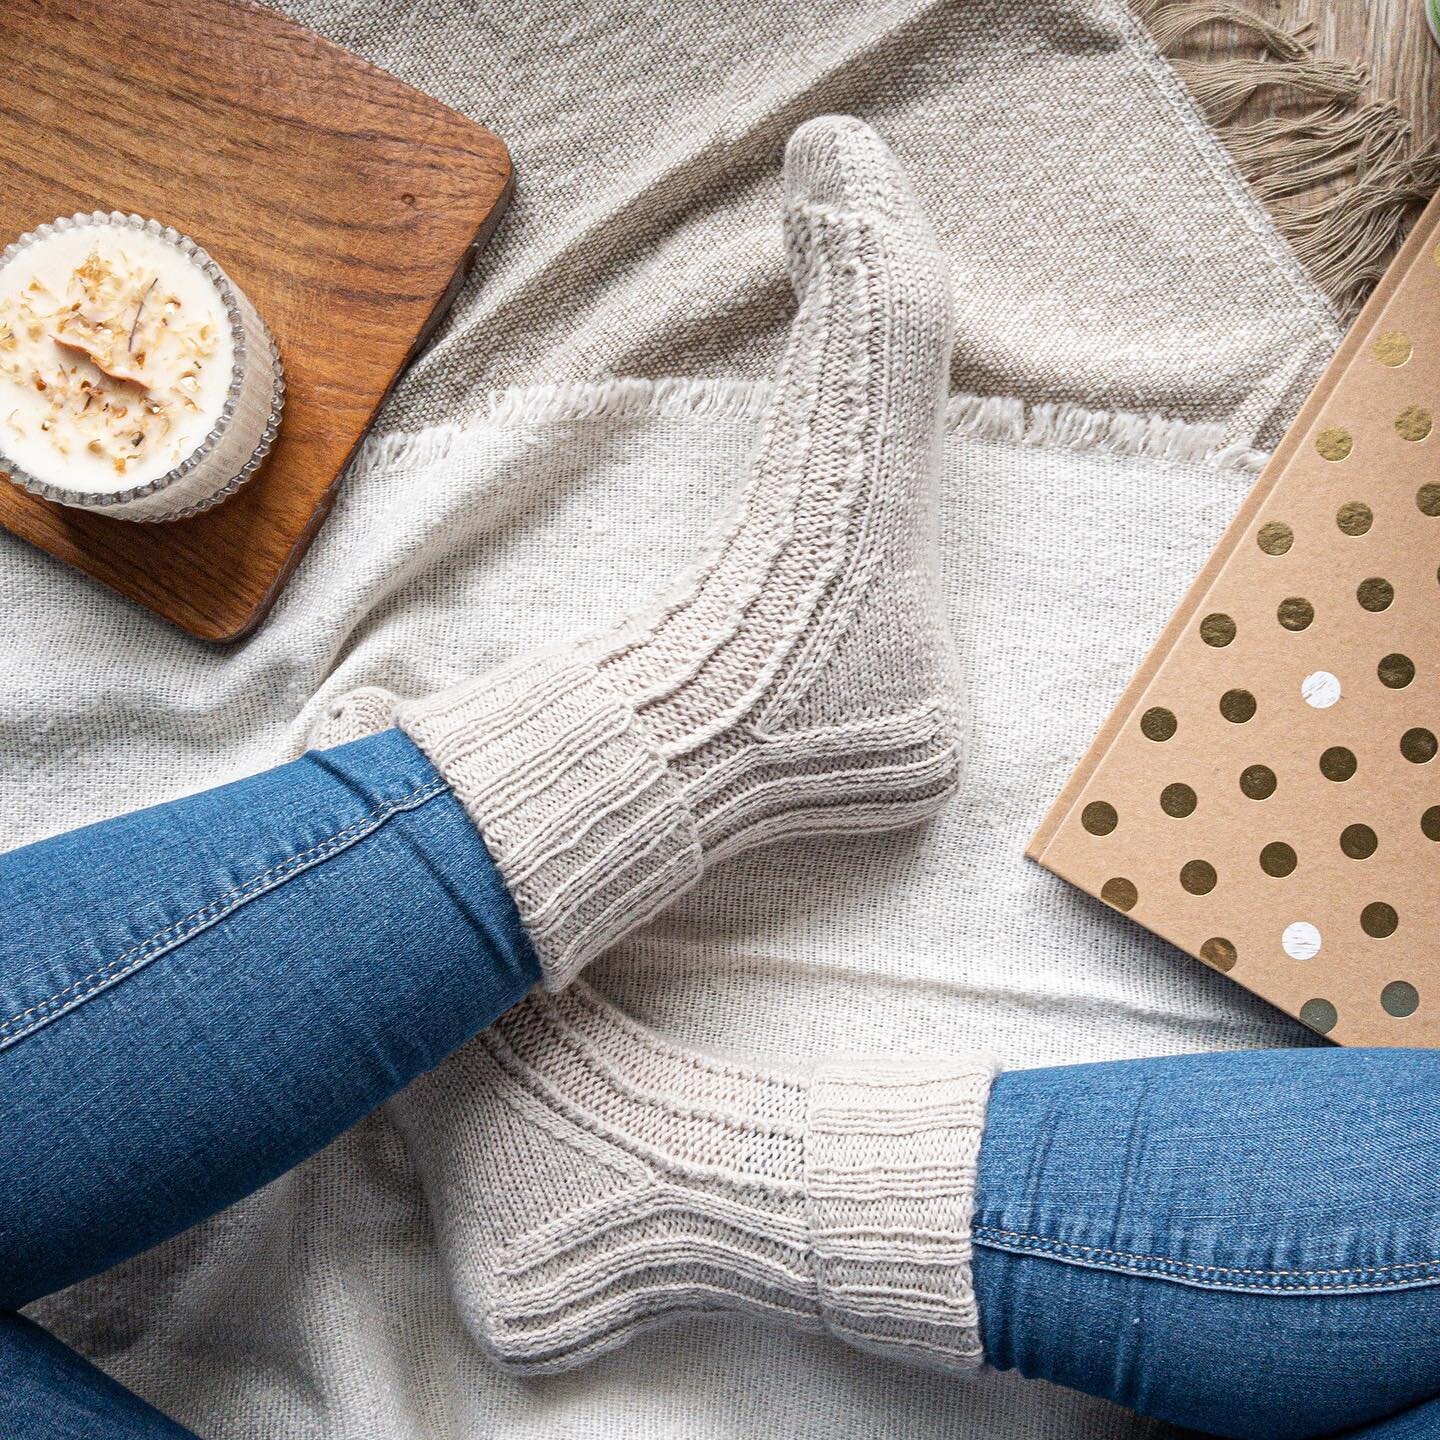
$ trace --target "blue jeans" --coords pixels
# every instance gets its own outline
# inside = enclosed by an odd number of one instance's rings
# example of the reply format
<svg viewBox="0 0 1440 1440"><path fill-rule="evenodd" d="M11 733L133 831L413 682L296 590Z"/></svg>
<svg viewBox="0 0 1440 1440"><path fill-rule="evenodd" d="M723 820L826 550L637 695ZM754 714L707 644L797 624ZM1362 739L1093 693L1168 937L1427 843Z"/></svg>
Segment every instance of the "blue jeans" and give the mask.
<svg viewBox="0 0 1440 1440"><path fill-rule="evenodd" d="M1013 1072L997 1077L983 1139L974 1233L974 1275L987 1357L992 1364L1089 1392L1202 1433L1270 1440L1353 1432L1381 1438L1440 1436L1440 1051L1326 1048L1175 1057Z"/></svg>
<svg viewBox="0 0 1440 1440"><path fill-rule="evenodd" d="M81 830L0 857L0 1313L104 1269L190 1226L293 1167L489 1024L538 982L539 969L511 900L470 818L420 751L396 730L210 792ZM187 1434L32 1325L11 1316L0 1320L0 1436L7 1440L102 1440Z"/></svg>
<svg viewBox="0 0 1440 1440"><path fill-rule="evenodd" d="M436 771L394 730L208 793L0 855L0 1313L0 1434L7 1440L185 1437L183 1430L14 1312L25 1304L171 1236L294 1166L503 1013L538 980L538 968L511 900L475 829ZM991 1360L1217 1434L1263 1437L1318 1435L1357 1425L1386 1440L1439 1433L1440 1323L1437 1174L1440 1146L1440 1056L1431 1052L1302 1051L1131 1062L1004 1074L996 1084L982 1154L974 1272Z"/></svg>

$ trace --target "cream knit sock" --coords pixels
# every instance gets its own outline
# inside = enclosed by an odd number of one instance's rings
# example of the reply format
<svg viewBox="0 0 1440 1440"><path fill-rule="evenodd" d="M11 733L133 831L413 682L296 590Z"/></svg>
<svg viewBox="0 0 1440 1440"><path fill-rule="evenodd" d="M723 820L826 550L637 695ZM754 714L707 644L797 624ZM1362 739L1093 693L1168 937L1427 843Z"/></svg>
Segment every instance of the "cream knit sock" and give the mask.
<svg viewBox="0 0 1440 1440"><path fill-rule="evenodd" d="M983 1357L972 1278L970 1233L982 1130L995 1063L989 1056L834 1058L800 1073L776 1073L686 1050L629 1019L580 981L558 996L536 992L387 1105L420 1176L455 1305L501 1366L523 1374L570 1369L664 1322L709 1311L739 1312L835 1336L859 1348L912 1364L960 1372L978 1369ZM366 688L345 695L316 727L317 745L341 744L385 728L397 702L385 690Z"/></svg>
<svg viewBox="0 0 1440 1440"><path fill-rule="evenodd" d="M856 120L829 118L809 122L793 135L785 155L787 259L800 306L748 481L704 556L679 583L613 632L507 666L436 697L402 706L396 720L438 767L475 820L516 901L551 988L563 987L591 959L667 905L715 859L776 838L903 826L933 814L956 783L960 762L958 687L936 586L932 495L953 324L942 258L896 164L876 136Z"/></svg>
<svg viewBox="0 0 1440 1440"><path fill-rule="evenodd" d="M530 1374L572 1368L667 1320L709 1311L741 1312L838 1337L852 1345L908 1363L965 1372L981 1365L982 1353L971 1273L970 1229L980 1143L994 1062L984 1056L833 1061L789 1077L679 1049L619 1013L581 982L559 996L538 991L438 1070L403 1093L390 1106L426 1188L453 1295L472 1330L505 1368Z"/></svg>

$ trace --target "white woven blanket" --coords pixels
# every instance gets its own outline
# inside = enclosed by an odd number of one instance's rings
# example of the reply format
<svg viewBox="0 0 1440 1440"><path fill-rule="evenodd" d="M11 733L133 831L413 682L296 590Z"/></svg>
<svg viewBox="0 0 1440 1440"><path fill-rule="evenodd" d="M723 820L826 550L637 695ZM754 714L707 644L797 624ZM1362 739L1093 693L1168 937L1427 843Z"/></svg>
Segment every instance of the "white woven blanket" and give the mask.
<svg viewBox="0 0 1440 1440"><path fill-rule="evenodd" d="M988 1047L1015 1065L1304 1041L1297 1026L1021 859L1021 846L1211 545L1338 337L1335 323L1136 24L1111 0L966 4L817 0L788 4L498 4L474 14L462 0L291 0L293 13L493 126L511 142L520 180L513 209L450 325L401 390L311 554L261 632L229 652L203 647L0 534L0 846L14 844L286 759L329 697L364 682L416 694L598 619L649 589L692 545L743 464L788 308L777 222L779 146L795 123L818 110L852 110L878 126L908 165L954 263L961 315L943 513L953 623L969 667L975 735L967 790L945 820L913 838L795 847L735 863L601 967L598 985L648 1022L694 1044L796 1058L833 1049ZM399 1440L613 1436L883 1440L887 1437L1107 1437L1156 1432L1111 1407L1002 1375L957 1385L734 1318L687 1322L572 1376L523 1383L497 1374L463 1322L483 1300L488 1217L455 1218L383 1111L294 1174L155 1253L37 1307L40 1318L203 1436Z"/></svg>

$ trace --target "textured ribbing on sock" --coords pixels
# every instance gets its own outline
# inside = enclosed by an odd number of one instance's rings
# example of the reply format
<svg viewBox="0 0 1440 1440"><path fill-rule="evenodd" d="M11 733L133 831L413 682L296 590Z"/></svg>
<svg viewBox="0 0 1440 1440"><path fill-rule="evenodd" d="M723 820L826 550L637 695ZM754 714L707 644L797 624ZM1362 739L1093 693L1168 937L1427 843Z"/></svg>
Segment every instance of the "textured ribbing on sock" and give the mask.
<svg viewBox="0 0 1440 1440"><path fill-rule="evenodd" d="M514 895L551 987L564 986L588 960L671 901L713 860L785 837L893 829L933 815L958 782L962 748L958 674L939 598L934 492L953 319L943 261L894 158L861 122L829 116L799 128L786 150L785 237L799 308L748 476L711 541L682 578L619 625L557 654L399 711L398 722L429 755L470 811Z"/></svg>
<svg viewBox="0 0 1440 1440"><path fill-rule="evenodd" d="M980 1365L981 1350L970 1268L970 1228L979 1145L994 1062L980 1056L834 1063L810 1075L785 1076L679 1049L619 1014L581 983L560 996L535 995L481 1039L528 1108L540 1107L639 1170L632 1182L565 1209L507 1241L495 1270L493 1301L482 1321L485 1341L506 1368L530 1374L570 1368L670 1318L710 1310L738 1311L773 1318L914 1364L964 1371Z"/></svg>
<svg viewBox="0 0 1440 1440"><path fill-rule="evenodd" d="M592 666L568 653L524 661L431 698L400 706L395 721L425 752L472 816L514 899L550 986L567 984L587 961L680 895L701 874L701 852L695 825L678 780L637 724L634 712Z"/></svg>
<svg viewBox="0 0 1440 1440"><path fill-rule="evenodd" d="M981 1136L995 1063L987 1057L972 1055L949 1061L905 1060L824 1066L813 1079L806 1149L806 1186L810 1207L812 1253L827 1328L860 1348L914 1363L961 1369L980 1365L983 1353L972 1279L970 1230Z"/></svg>

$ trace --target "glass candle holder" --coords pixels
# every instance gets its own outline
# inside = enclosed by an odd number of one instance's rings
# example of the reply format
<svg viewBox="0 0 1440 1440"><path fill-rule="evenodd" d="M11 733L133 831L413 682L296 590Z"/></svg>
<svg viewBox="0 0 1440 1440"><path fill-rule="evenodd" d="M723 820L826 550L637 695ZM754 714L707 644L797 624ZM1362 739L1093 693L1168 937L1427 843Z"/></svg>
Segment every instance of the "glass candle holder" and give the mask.
<svg viewBox="0 0 1440 1440"><path fill-rule="evenodd" d="M283 410L284 378L277 346L254 305L196 242L155 220L114 212L93 212L58 219L22 236L0 254L0 467L16 485L57 503L135 521L169 521L187 517L225 500L253 475L273 445Z"/></svg>

